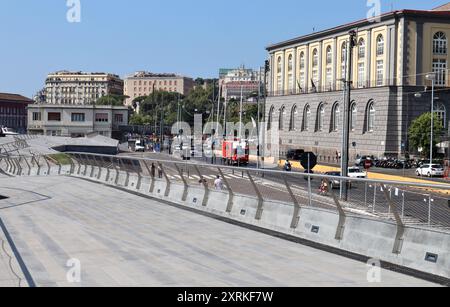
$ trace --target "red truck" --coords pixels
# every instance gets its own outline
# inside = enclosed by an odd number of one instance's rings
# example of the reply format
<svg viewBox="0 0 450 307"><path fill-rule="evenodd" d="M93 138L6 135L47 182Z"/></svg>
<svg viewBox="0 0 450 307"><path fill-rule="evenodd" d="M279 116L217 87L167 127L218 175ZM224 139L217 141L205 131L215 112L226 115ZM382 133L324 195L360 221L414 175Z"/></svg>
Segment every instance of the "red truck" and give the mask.
<svg viewBox="0 0 450 307"><path fill-rule="evenodd" d="M224 162L228 165L241 165L246 166L249 162L249 145L247 141L242 141L238 139L233 140L227 140L223 141L222 146L222 155Z"/></svg>

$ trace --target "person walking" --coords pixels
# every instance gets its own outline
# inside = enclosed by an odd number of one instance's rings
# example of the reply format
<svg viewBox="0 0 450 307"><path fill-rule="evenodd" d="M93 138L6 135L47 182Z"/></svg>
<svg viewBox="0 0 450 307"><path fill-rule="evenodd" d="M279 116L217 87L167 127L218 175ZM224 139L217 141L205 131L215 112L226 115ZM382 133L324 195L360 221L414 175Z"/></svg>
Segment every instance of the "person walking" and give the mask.
<svg viewBox="0 0 450 307"><path fill-rule="evenodd" d="M218 174L217 177L214 183L215 189L221 191L219 190L223 190L223 182L220 176Z"/></svg>
<svg viewBox="0 0 450 307"><path fill-rule="evenodd" d="M153 180L155 177L156 172L156 168L154 163L152 163L151 168L151 176Z"/></svg>
<svg viewBox="0 0 450 307"><path fill-rule="evenodd" d="M162 167L160 164L158 167L158 178L160 178L160 180L163 176L163 172Z"/></svg>

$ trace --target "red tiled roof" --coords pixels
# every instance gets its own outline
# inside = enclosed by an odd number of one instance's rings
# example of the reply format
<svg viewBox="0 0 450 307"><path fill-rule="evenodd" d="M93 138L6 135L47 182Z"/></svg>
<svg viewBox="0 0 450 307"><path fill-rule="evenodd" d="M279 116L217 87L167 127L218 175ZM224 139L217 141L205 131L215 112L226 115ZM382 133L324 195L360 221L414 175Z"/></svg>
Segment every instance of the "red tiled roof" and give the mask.
<svg viewBox="0 0 450 307"><path fill-rule="evenodd" d="M30 104L34 103L34 101L21 95L16 94L4 93L0 93L0 102L10 102L17 103Z"/></svg>

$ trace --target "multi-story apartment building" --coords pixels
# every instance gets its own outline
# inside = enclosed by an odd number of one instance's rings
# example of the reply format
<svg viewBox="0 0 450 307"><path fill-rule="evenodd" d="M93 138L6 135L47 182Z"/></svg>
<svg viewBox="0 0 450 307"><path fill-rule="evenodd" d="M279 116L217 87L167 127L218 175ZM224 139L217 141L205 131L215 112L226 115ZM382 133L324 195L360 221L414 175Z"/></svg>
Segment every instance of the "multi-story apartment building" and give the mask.
<svg viewBox="0 0 450 307"><path fill-rule="evenodd" d="M83 137L89 134L96 133L108 137L120 139L121 135L119 134L120 126L124 126L128 125L128 108L124 106L66 105L44 104L46 105L34 104L28 106L28 130L30 134L34 134L54 136L77 137Z"/></svg>
<svg viewBox="0 0 450 307"><path fill-rule="evenodd" d="M16 94L0 93L0 126L3 126L12 129L17 132L21 133L25 133L27 129L27 106L34 102L30 99Z"/></svg>
<svg viewBox="0 0 450 307"><path fill-rule="evenodd" d="M170 74L162 73L162 74L146 72L137 72L134 74L126 78L124 86L124 94L130 98L126 98L126 105L131 106L134 99L138 97L147 96L156 91L165 91L179 93L185 96L194 88L194 80L191 78L174 74Z"/></svg>
<svg viewBox="0 0 450 307"><path fill-rule="evenodd" d="M45 93L40 93L40 97L44 96L46 104L55 104L59 105L63 104L76 105L90 105L95 103L101 97L112 94L117 95L123 95L123 82L118 75L103 73L89 73L77 72L61 71L59 72L49 74L46 80Z"/></svg>
<svg viewBox="0 0 450 307"><path fill-rule="evenodd" d="M240 99L242 95L245 100L254 93L259 91L260 87L262 83L261 72L250 69L245 68L245 65L235 69L219 69L219 83L222 88L222 98L227 100L232 99Z"/></svg>
<svg viewBox="0 0 450 307"><path fill-rule="evenodd" d="M336 162L336 154L341 151L344 104L343 92L347 69L347 51L349 47L349 31L357 31L357 44L353 50L352 77L352 103L349 107L351 134L351 157L366 154L379 156L390 155L402 155L409 151L418 151L408 146L408 130L412 121L425 112L431 112L431 82L425 76L433 71L436 75L436 94L435 109L445 128L449 128L450 93L447 89L450 85L448 65L450 58L448 43L450 36L450 4L430 11L406 10L393 11L379 16L378 20L361 20L272 45L267 48L270 55L269 92L266 108L266 117L269 129L279 129L281 153L290 148L303 148L317 153L321 161Z"/></svg>

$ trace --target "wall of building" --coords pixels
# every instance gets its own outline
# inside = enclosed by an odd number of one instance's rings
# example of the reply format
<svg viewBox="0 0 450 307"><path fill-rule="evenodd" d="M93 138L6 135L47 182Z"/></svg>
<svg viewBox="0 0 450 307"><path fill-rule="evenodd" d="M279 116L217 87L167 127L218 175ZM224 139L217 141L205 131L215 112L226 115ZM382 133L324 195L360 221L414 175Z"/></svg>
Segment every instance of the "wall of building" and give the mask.
<svg viewBox="0 0 450 307"><path fill-rule="evenodd" d="M42 105L31 105L28 109L28 128L29 132L35 134L37 133L46 135L69 136L84 136L93 132L96 132L107 137L111 137L113 132L119 130L119 125L128 125L128 109L123 107L95 107L97 108L75 107ZM48 113L61 113L61 121L48 121ZM97 115L102 113L107 114L108 122L100 122L95 120ZM84 114L84 121L72 121L72 114ZM41 120L33 120L34 113L40 113ZM117 121L116 115L122 116L123 121Z"/></svg>

